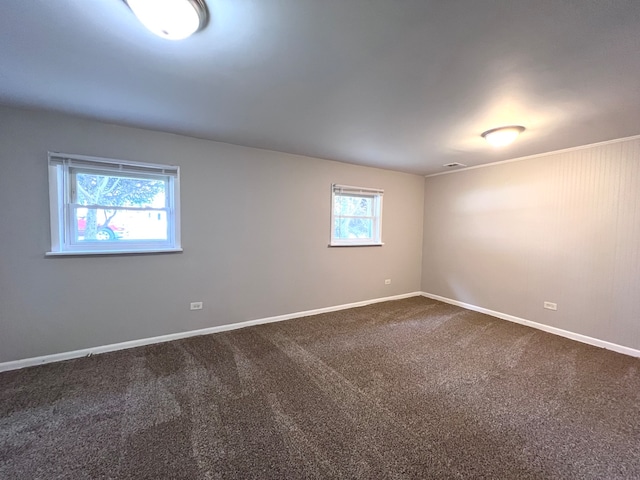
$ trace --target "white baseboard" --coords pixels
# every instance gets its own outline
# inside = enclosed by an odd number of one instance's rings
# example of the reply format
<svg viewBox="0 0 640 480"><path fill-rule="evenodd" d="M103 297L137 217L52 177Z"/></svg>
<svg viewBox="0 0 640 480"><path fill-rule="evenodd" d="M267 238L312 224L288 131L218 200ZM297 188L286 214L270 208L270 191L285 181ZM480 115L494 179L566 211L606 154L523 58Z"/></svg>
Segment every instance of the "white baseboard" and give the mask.
<svg viewBox="0 0 640 480"><path fill-rule="evenodd" d="M422 292L423 296L446 303L458 306L470 310L489 315L512 322L524 325L550 333L591 345L635 357L640 357L640 350L616 344L595 338L550 326L507 314L484 308L426 292Z"/></svg>
<svg viewBox="0 0 640 480"><path fill-rule="evenodd" d="M255 325L270 323L336 311L382 302L396 300L423 295L422 291L409 293L351 303L270 317L229 324L202 329L176 333L130 341L47 355L0 363L0 372L19 369L23 368L98 354L181 339L190 337L215 333L243 328Z"/></svg>

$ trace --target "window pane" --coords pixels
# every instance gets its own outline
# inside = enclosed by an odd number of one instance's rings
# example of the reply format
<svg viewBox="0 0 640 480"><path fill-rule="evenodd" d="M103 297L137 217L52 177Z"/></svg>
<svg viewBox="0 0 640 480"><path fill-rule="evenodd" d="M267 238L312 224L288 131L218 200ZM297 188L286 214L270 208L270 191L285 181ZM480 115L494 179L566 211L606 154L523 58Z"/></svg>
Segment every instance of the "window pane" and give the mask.
<svg viewBox="0 0 640 480"><path fill-rule="evenodd" d="M373 198L371 197L337 195L335 196L334 215L355 216L373 216Z"/></svg>
<svg viewBox="0 0 640 480"><path fill-rule="evenodd" d="M168 241L168 228L166 211L135 211L115 209L111 210L79 207L75 209L76 236L75 241L80 243L100 241L107 242L119 242L129 240L139 241L144 240L156 241L161 240Z"/></svg>
<svg viewBox="0 0 640 480"><path fill-rule="evenodd" d="M180 170L177 166L144 163L84 156L49 153L49 181L51 204L51 250L47 255L73 254L84 255L115 253L181 251L180 240L179 200Z"/></svg>
<svg viewBox="0 0 640 480"><path fill-rule="evenodd" d="M346 218L335 217L335 238L340 239L373 239L373 223L372 219Z"/></svg>
<svg viewBox="0 0 640 480"><path fill-rule="evenodd" d="M75 176L76 202L81 205L95 205L162 208L166 206L166 179L151 179L77 172Z"/></svg>

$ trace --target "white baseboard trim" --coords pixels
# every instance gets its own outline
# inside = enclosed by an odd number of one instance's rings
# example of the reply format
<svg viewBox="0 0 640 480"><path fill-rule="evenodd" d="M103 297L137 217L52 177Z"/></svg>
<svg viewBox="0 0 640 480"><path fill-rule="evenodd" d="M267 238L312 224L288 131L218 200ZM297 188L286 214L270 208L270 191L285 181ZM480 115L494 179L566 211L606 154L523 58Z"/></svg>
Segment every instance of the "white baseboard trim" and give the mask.
<svg viewBox="0 0 640 480"><path fill-rule="evenodd" d="M388 301L403 299L423 295L422 292L417 291L409 293L373 299L351 303L270 317L229 324L153 337L94 347L78 350L47 355L0 363L0 372L20 369L33 366L56 362L103 353L160 343L197 336L233 330L261 324L265 324L352 308Z"/></svg>
<svg viewBox="0 0 640 480"><path fill-rule="evenodd" d="M489 315L505 320L527 326L577 341L583 343L613 351L635 357L640 357L640 350L635 349L569 331L550 326L507 314L444 297L426 292L422 292L422 296L464 308L470 310Z"/></svg>

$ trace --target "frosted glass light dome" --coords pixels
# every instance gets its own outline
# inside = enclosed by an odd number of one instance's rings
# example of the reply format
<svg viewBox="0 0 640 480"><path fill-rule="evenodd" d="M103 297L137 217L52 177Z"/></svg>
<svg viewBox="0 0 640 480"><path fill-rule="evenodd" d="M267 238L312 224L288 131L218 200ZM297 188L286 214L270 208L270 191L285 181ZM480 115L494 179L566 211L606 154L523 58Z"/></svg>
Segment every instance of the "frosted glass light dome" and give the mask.
<svg viewBox="0 0 640 480"><path fill-rule="evenodd" d="M208 12L204 0L124 0L136 16L145 27L155 34L166 39L177 40L184 39L205 27L208 19Z"/></svg>
<svg viewBox="0 0 640 480"><path fill-rule="evenodd" d="M501 127L492 129L485 132L480 135L491 145L495 147L501 147L506 146L514 142L519 135L526 129L522 126L508 126L506 127Z"/></svg>

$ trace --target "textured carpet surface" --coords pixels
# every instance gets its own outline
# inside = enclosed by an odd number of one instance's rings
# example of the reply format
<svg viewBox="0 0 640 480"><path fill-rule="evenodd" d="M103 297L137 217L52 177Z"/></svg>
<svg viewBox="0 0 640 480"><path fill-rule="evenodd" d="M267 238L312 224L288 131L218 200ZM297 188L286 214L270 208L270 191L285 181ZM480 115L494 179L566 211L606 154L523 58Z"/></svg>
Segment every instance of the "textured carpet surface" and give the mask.
<svg viewBox="0 0 640 480"><path fill-rule="evenodd" d="M0 374L0 479L96 479L100 478L179 479L250 479L557 478L640 478L640 360L582 344L432 300L419 297L101 355Z"/></svg>

